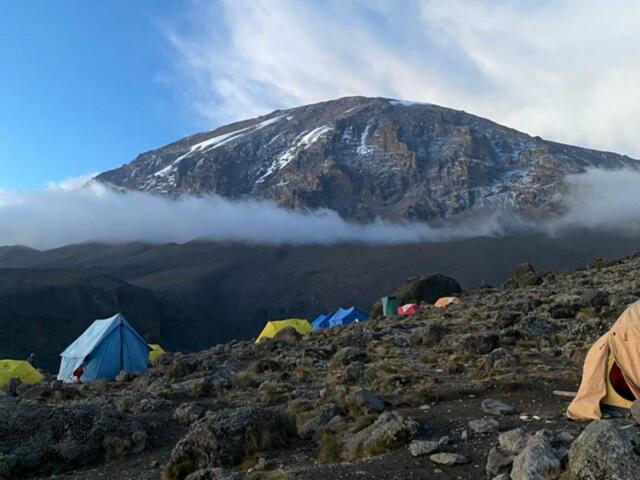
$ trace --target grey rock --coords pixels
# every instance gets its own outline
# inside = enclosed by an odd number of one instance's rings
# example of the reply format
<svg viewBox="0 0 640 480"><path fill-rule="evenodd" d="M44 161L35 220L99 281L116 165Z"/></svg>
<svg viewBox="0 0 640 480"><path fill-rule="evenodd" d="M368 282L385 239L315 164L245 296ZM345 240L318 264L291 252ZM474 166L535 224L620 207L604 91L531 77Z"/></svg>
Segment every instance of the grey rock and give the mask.
<svg viewBox="0 0 640 480"><path fill-rule="evenodd" d="M409 444L409 450L412 456L416 457L428 455L436 452L439 450L440 446L439 442L431 441L414 441Z"/></svg>
<svg viewBox="0 0 640 480"><path fill-rule="evenodd" d="M510 414L514 412L513 407L499 400L486 399L482 401L481 407L482 411L491 415L500 416Z"/></svg>
<svg viewBox="0 0 640 480"><path fill-rule="evenodd" d="M193 424L185 435L174 448L164 474L167 479L182 478L200 469L222 467L234 467L252 454L286 446L296 435L293 423L289 417L272 410L246 407L235 409L208 412L204 417Z"/></svg>
<svg viewBox="0 0 640 480"><path fill-rule="evenodd" d="M346 366L356 361L365 361L367 357L365 353L358 347L348 346L350 347L345 347L337 351L332 358L332 362L344 366Z"/></svg>
<svg viewBox="0 0 640 480"><path fill-rule="evenodd" d="M517 428L501 433L498 437L498 443L501 449L515 453L520 453L526 446L529 434L522 428Z"/></svg>
<svg viewBox="0 0 640 480"><path fill-rule="evenodd" d="M471 420L468 424L471 430L479 434L494 432L499 428L499 424L496 420L492 419L479 419L475 420Z"/></svg>
<svg viewBox="0 0 640 480"><path fill-rule="evenodd" d="M174 412L173 418L179 423L185 425L189 425L200 419L204 415L205 411L204 408L194 403L183 403L178 406Z"/></svg>
<svg viewBox="0 0 640 480"><path fill-rule="evenodd" d="M348 437L343 441L344 459L350 461L360 458L365 458L375 456L400 447L407 444L414 432L415 426L394 411L388 411L381 414L373 424L366 428Z"/></svg>
<svg viewBox="0 0 640 480"><path fill-rule="evenodd" d="M486 470L488 476L495 476L501 473L507 473L511 470L511 466L515 457L514 453L501 449L497 447L493 447L490 451L488 456L485 470Z"/></svg>
<svg viewBox="0 0 640 480"><path fill-rule="evenodd" d="M558 478L561 473L561 463L556 453L547 438L543 435L533 435L528 438L526 447L514 458L513 465L510 476L514 480L553 480Z"/></svg>
<svg viewBox="0 0 640 480"><path fill-rule="evenodd" d="M590 423L576 440L572 444L569 453L569 469L573 480L603 480L636 479L640 470L640 457L637 452L640 444L640 427L622 420L603 420Z"/></svg>
<svg viewBox="0 0 640 480"><path fill-rule="evenodd" d="M328 404L320 407L312 418L306 421L299 430L299 432L302 437L309 438L317 434L323 426L327 425L332 419L339 415L340 411L338 407L334 404Z"/></svg>
<svg viewBox="0 0 640 480"><path fill-rule="evenodd" d="M350 412L355 415L364 415L374 413L381 413L384 409L384 404L377 396L367 389L360 388L348 394L345 398L345 403Z"/></svg>
<svg viewBox="0 0 640 480"><path fill-rule="evenodd" d="M464 464L468 463L468 459L464 456L460 454L454 453L441 452L441 453L432 454L429 458L433 462L437 464L450 466L458 464Z"/></svg>
<svg viewBox="0 0 640 480"><path fill-rule="evenodd" d="M471 334L465 334L459 337L457 348L465 353L474 354L488 354L498 346L499 336L494 332L479 332Z"/></svg>

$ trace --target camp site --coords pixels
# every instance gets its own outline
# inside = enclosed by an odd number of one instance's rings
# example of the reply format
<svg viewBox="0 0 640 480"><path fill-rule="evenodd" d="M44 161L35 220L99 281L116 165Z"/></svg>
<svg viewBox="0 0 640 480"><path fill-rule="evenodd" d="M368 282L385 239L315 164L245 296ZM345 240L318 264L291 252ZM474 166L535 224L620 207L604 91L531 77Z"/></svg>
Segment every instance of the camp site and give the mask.
<svg viewBox="0 0 640 480"><path fill-rule="evenodd" d="M0 480L640 480L640 0L57 0L0 0Z"/></svg>
<svg viewBox="0 0 640 480"><path fill-rule="evenodd" d="M504 286L463 291L452 279L427 275L412 277L394 291L383 292L369 309L347 304L322 308L308 320L292 311L289 316L271 317L255 329L253 339L217 344L198 352L180 352L165 348L162 339L144 337L136 328L136 316L119 313L91 321L60 350L58 371L37 369L38 351L27 359L0 359L0 381L5 396L47 411L73 411L75 416L90 415L79 399L98 399L121 417L94 417L105 430L142 438L137 426L124 419L159 419L162 425L177 422L186 437L219 418L245 425L233 408L250 415L251 427L268 430L271 441L292 445L315 445L324 463L313 469L320 472L339 461L347 473L356 459L366 458L368 470L392 455L407 456L427 469L442 468L439 455L453 455L460 462L448 467L453 471L473 471L473 465L460 459L484 458L490 475L516 471L525 457L528 466L558 473L568 468L607 472L588 443L602 433L623 445L634 431L635 400L638 396L636 332L640 324L640 301L634 301L616 286L632 265L640 267L640 257L632 257L608 267L586 269L596 287L588 293L563 289L585 275L584 269L546 276L530 266L519 266ZM382 455L367 442L387 438L378 425L389 421L402 440L386 445ZM436 434L436 440L415 438L411 421L423 422L448 434L448 443ZM342 432L345 451L329 458L327 431ZM170 449L163 471L178 478L181 450ZM126 452L113 466L140 455L140 440L129 440ZM349 431L351 422L371 418L362 435ZM563 451L574 464L549 462ZM506 461L494 452L512 452ZM148 444L142 452L155 452ZM526 445L535 445L535 456ZM297 418L297 426L286 423ZM419 453L434 448L436 453Z"/></svg>

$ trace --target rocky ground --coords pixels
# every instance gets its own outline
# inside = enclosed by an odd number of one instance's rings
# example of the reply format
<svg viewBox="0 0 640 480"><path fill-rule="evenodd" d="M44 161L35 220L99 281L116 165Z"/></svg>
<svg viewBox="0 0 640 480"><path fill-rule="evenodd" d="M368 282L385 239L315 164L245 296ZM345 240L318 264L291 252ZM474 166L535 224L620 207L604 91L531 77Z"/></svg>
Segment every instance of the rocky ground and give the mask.
<svg viewBox="0 0 640 480"><path fill-rule="evenodd" d="M12 385L0 400L0 478L26 477L78 479L99 478L189 480L222 479L464 479L468 478L533 479L632 479L640 469L640 427L628 413L595 423L568 421L564 415L569 398L553 395L554 390L577 390L583 357L591 343L605 331L628 305L640 298L640 254L614 262L598 261L585 270L540 274L523 265L503 287L479 289L462 295L463 304L439 310L429 306L419 315L370 321L300 337L295 331L285 331L275 340L262 343L232 342L193 354L167 353L145 376L122 374L117 382L66 386L51 380L35 386Z"/></svg>

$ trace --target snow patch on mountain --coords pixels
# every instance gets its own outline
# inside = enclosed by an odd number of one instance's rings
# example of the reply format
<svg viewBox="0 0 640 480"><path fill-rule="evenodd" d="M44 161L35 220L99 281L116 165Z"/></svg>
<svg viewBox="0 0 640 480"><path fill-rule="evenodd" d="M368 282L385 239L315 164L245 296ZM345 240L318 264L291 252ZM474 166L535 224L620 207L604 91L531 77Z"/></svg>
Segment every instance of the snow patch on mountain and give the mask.
<svg viewBox="0 0 640 480"><path fill-rule="evenodd" d="M276 159L267 170L256 182L256 184L262 183L270 176L276 172L284 168L293 160L297 157L297 155L308 148L326 134L334 130L334 128L326 125L324 125L309 131L301 133L294 141L293 145Z"/></svg>
<svg viewBox="0 0 640 480"><path fill-rule="evenodd" d="M358 155L364 156L372 154L374 150L373 146L367 145L367 141L369 137L371 126L371 122L365 128L361 136L360 144L357 148Z"/></svg>
<svg viewBox="0 0 640 480"><path fill-rule="evenodd" d="M216 136L191 146L187 152L177 158L168 166L155 173L154 176L166 177L175 171L178 164L184 159L198 152L207 152L238 139L248 134L264 128L277 122L285 116L281 115L263 121L257 124L241 129L224 134Z"/></svg>

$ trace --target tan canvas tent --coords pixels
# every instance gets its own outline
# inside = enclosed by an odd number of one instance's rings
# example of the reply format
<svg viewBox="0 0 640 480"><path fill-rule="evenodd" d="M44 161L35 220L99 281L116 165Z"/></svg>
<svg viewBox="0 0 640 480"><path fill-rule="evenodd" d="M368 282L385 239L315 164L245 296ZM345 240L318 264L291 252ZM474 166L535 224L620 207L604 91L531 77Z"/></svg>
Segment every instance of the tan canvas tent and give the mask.
<svg viewBox="0 0 640 480"><path fill-rule="evenodd" d="M578 393L568 408L567 417L574 419L601 419L600 403L605 403L623 407L630 405L630 400L640 398L640 302L636 302L629 307L614 324L609 331L596 341L588 352L584 363L582 380Z"/></svg>

